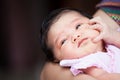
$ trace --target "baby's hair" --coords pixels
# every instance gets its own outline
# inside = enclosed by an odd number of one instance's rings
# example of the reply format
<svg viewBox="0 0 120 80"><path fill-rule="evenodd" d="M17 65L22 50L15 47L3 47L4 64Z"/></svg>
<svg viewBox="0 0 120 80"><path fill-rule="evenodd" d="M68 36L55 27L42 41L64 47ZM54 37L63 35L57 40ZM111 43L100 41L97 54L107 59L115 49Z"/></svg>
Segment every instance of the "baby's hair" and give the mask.
<svg viewBox="0 0 120 80"><path fill-rule="evenodd" d="M47 43L48 39L47 38L48 32L52 24L63 14L68 12L73 11L77 12L86 17L90 19L93 18L93 17L89 15L85 12L79 9L71 8L59 8L61 9L57 9L53 11L49 14L48 13L48 17L47 15L46 17L43 21L42 25L40 29L40 44L41 48L46 55L47 59L50 61L54 61L55 59L55 57L54 57L52 49L47 46Z"/></svg>

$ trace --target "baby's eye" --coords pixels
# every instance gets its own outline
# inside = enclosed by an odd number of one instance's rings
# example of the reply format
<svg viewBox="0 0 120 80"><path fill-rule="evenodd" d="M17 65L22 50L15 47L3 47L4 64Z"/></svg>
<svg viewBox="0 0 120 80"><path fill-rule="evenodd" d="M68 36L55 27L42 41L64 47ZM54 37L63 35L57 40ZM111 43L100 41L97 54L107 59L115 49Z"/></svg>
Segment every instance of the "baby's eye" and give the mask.
<svg viewBox="0 0 120 80"><path fill-rule="evenodd" d="M63 45L65 43L66 39L65 39L61 41L61 45Z"/></svg>
<svg viewBox="0 0 120 80"><path fill-rule="evenodd" d="M80 26L80 24L76 26L76 31Z"/></svg>

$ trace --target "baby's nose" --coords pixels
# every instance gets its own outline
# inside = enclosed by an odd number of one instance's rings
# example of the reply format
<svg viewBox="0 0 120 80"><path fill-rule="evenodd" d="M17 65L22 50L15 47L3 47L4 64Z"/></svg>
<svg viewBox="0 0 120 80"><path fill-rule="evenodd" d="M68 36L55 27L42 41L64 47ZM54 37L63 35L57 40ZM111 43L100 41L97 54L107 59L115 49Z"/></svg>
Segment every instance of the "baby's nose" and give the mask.
<svg viewBox="0 0 120 80"><path fill-rule="evenodd" d="M80 35L76 34L75 36L75 33L72 37L72 41L73 43L77 41L79 39Z"/></svg>

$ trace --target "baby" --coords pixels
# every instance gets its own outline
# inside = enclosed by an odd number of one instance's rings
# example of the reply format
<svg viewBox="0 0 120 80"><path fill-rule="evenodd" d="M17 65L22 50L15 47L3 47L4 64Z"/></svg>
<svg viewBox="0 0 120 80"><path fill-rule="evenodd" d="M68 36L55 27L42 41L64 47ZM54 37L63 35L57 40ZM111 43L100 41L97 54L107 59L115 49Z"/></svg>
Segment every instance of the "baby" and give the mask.
<svg viewBox="0 0 120 80"><path fill-rule="evenodd" d="M81 72L89 74L99 79L102 75L103 76L108 73L112 72L116 72L120 73L120 68L119 70L120 64L118 64L120 60L119 58L120 56L120 52L119 48L116 47L111 45L107 45L102 41L104 40L99 40L95 42L94 41L95 38L100 35L100 33L102 29L98 29L101 27L106 27L106 25L102 22L100 18L95 18L91 19L92 17L81 11L76 9L64 8L63 9L59 9L50 14L52 16L48 16L45 20L41 29L41 37L40 43L41 41L41 46L43 50L46 54L49 60L54 61L52 62L57 62L61 61L59 65L64 66L71 67L71 70L74 75L76 75Z"/></svg>

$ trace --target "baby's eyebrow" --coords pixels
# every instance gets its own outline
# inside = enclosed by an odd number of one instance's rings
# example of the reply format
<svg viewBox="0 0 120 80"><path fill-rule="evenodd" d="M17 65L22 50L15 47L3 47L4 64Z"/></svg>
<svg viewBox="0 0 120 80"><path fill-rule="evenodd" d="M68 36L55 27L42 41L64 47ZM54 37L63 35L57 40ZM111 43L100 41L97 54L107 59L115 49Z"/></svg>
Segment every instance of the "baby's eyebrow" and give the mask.
<svg viewBox="0 0 120 80"><path fill-rule="evenodd" d="M61 31L55 39L55 44L57 44L57 43L62 35L63 35L63 30L62 33Z"/></svg>

